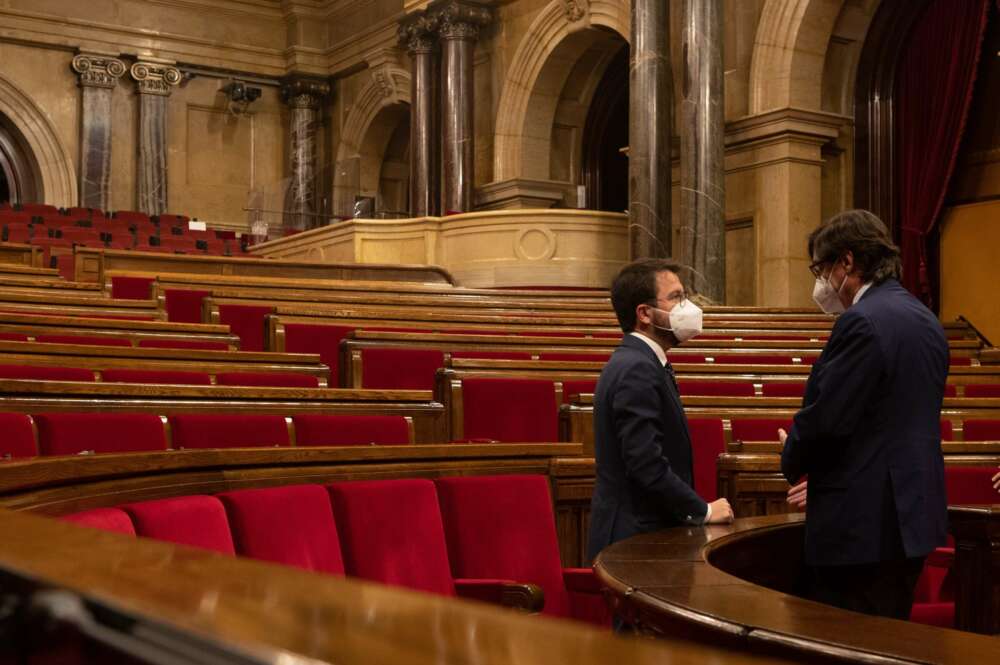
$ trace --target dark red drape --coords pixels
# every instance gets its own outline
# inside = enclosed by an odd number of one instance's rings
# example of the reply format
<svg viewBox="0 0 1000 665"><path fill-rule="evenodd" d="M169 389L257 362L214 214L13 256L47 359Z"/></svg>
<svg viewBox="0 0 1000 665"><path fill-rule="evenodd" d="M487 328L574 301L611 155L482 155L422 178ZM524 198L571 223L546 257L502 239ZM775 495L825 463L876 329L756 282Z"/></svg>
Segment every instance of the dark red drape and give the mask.
<svg viewBox="0 0 1000 665"><path fill-rule="evenodd" d="M899 209L904 286L931 305L931 291L928 276L928 235L934 228L940 214L953 170L970 104L981 47L991 0L934 0L915 26L900 60L895 98Z"/></svg>

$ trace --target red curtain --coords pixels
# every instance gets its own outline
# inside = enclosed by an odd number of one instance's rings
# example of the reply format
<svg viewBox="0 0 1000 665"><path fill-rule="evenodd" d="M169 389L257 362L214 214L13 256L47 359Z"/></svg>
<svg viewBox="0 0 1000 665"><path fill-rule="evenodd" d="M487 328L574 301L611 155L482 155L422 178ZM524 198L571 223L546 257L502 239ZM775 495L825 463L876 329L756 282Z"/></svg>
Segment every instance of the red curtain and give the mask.
<svg viewBox="0 0 1000 665"><path fill-rule="evenodd" d="M934 0L915 26L902 55L897 73L895 99L899 205L904 286L930 305L932 300L928 268L928 234L934 229L942 208L956 159L972 95L981 47L991 0Z"/></svg>

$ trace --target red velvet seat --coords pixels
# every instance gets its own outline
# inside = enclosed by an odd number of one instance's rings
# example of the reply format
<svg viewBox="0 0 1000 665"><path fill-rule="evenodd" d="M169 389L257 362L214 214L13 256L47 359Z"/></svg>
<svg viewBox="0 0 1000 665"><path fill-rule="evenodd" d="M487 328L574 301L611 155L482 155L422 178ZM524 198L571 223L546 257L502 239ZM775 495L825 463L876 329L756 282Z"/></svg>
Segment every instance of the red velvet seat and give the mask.
<svg viewBox="0 0 1000 665"><path fill-rule="evenodd" d="M182 371L123 369L106 369L101 372L103 382L122 383L182 385L211 385L211 379L210 374Z"/></svg>
<svg viewBox="0 0 1000 665"><path fill-rule="evenodd" d="M583 619L602 625L609 625L609 616L590 569L564 571L561 564L555 521L547 477L509 475L441 478L436 482L452 574L455 578L507 579L539 585L544 591L545 603L542 612L552 616Z"/></svg>
<svg viewBox="0 0 1000 665"><path fill-rule="evenodd" d="M455 587L451 572L436 491L433 482L423 479L390 480L336 483L328 487L339 534L345 569L348 575L382 583L449 596L455 596Z"/></svg>
<svg viewBox="0 0 1000 665"><path fill-rule="evenodd" d="M86 450L97 453L112 453L165 450L167 446L162 422L158 415L141 413L49 413L33 416L37 426L39 451L41 455L74 455Z"/></svg>
<svg viewBox="0 0 1000 665"><path fill-rule="evenodd" d="M16 333L0 333L0 341L5 341L28 342L28 335L24 334Z"/></svg>
<svg viewBox="0 0 1000 665"><path fill-rule="evenodd" d="M339 359L339 346L342 339L356 328L352 326L340 326L316 324L287 323L284 327L285 331L285 351L291 353L319 353L321 362L330 368L331 376L335 380L338 375Z"/></svg>
<svg viewBox="0 0 1000 665"><path fill-rule="evenodd" d="M292 416L297 446L389 445L404 445L412 443L409 426L404 416L331 415L307 414Z"/></svg>
<svg viewBox="0 0 1000 665"><path fill-rule="evenodd" d="M503 360L531 360L531 354L523 352L491 351L452 351L450 357L458 359L480 359Z"/></svg>
<svg viewBox="0 0 1000 665"><path fill-rule="evenodd" d="M806 383L802 381L798 382L764 383L762 387L762 393L764 397L796 397L800 398L804 396Z"/></svg>
<svg viewBox="0 0 1000 665"><path fill-rule="evenodd" d="M216 381L217 385L234 386L274 387L303 388L319 388L319 381L317 377L308 374L291 372L227 372L216 374Z"/></svg>
<svg viewBox="0 0 1000 665"><path fill-rule="evenodd" d="M949 359L949 364L952 366L972 366L972 357L959 357L951 356Z"/></svg>
<svg viewBox="0 0 1000 665"><path fill-rule="evenodd" d="M239 337L241 341L240 349L244 351L264 351L266 330L265 317L273 312L274 307L266 306L236 305L219 305L220 323L230 326L231 332Z"/></svg>
<svg viewBox="0 0 1000 665"><path fill-rule="evenodd" d="M207 549L230 555L236 554L225 508L219 499L213 496L191 495L186 496L140 502L121 506L132 519L136 533L139 536Z"/></svg>
<svg viewBox="0 0 1000 665"><path fill-rule="evenodd" d="M169 416L168 420L171 428L173 447L189 449L196 448L228 448L288 446L289 442L287 425L283 416L251 414L181 414Z"/></svg>
<svg viewBox="0 0 1000 665"><path fill-rule="evenodd" d="M506 442L558 442L558 414L553 381L534 379L479 378L467 378L462 381L462 391L464 422L464 439L469 440L485 439Z"/></svg>
<svg viewBox="0 0 1000 665"><path fill-rule="evenodd" d="M755 394L752 382L719 381L681 380L677 382L679 391L682 396L718 396L751 397Z"/></svg>
<svg viewBox="0 0 1000 665"><path fill-rule="evenodd" d="M444 366L444 354L441 350L427 349L395 348L367 348L362 351L362 387L372 389L402 389L433 390L437 369Z"/></svg>
<svg viewBox="0 0 1000 665"><path fill-rule="evenodd" d="M725 440L722 420L717 418L701 419L692 417L688 422L689 431L692 447L694 487L697 492L705 501L710 502L718 498L718 486L717 462L719 455L725 452Z"/></svg>
<svg viewBox="0 0 1000 665"><path fill-rule="evenodd" d="M46 380L51 381L72 381L95 382L95 376L93 370L79 368L17 365L0 365L0 379Z"/></svg>
<svg viewBox="0 0 1000 665"><path fill-rule="evenodd" d="M967 441L1000 441L1000 419L965 419L963 425L964 439Z"/></svg>
<svg viewBox="0 0 1000 665"><path fill-rule="evenodd" d="M132 346L131 342L128 338L112 337L99 337L72 335L39 335L35 338L38 343L65 344L96 346L105 346L128 347Z"/></svg>
<svg viewBox="0 0 1000 665"><path fill-rule="evenodd" d="M943 441L950 441L954 440L953 426L950 420L945 419L941 419L940 424L941 436Z"/></svg>
<svg viewBox="0 0 1000 665"><path fill-rule="evenodd" d="M562 381L563 390L562 393L562 402L566 404L570 403L570 399L575 395L584 394L593 394L596 388L597 378L593 379L575 379Z"/></svg>
<svg viewBox="0 0 1000 665"><path fill-rule="evenodd" d="M64 516L60 519L83 526L135 536L136 534L134 526L128 514L120 508L98 508Z"/></svg>
<svg viewBox="0 0 1000 665"><path fill-rule="evenodd" d="M610 357L610 353L566 353L556 352L554 353L545 353L539 354L539 360L546 361L581 362L585 362L606 363Z"/></svg>
<svg viewBox="0 0 1000 665"><path fill-rule="evenodd" d="M948 398L957 397L957 387L953 384L945 384L944 397Z"/></svg>
<svg viewBox="0 0 1000 665"><path fill-rule="evenodd" d="M0 460L6 459L27 458L38 456L38 452L30 415L16 413L0 413L0 454Z"/></svg>
<svg viewBox="0 0 1000 665"><path fill-rule="evenodd" d="M113 213L112 218L133 223L147 224L151 225L152 224L148 215L144 213L136 211L117 211Z"/></svg>
<svg viewBox="0 0 1000 665"><path fill-rule="evenodd" d="M239 555L325 573L344 575L344 566L339 539L328 492L319 485L292 486L235 491L218 495L226 509L236 550Z"/></svg>
<svg viewBox="0 0 1000 665"><path fill-rule="evenodd" d="M793 356L789 355L769 354L720 354L715 357L715 362L722 364L794 364Z"/></svg>
<svg viewBox="0 0 1000 665"><path fill-rule="evenodd" d="M970 385L966 385L964 392L966 397L988 398L989 397L1000 397L1000 384L974 384Z"/></svg>
<svg viewBox="0 0 1000 665"><path fill-rule="evenodd" d="M167 320L171 322L190 323L202 323L202 305L204 298L210 296L211 292L207 290L196 290L168 289L164 291Z"/></svg>
<svg viewBox="0 0 1000 665"><path fill-rule="evenodd" d="M749 418L731 420L732 438L737 441L778 441L777 429L781 428L788 432L792 423L790 418L786 420L782 419L764 418L757 419Z"/></svg>
<svg viewBox="0 0 1000 665"><path fill-rule="evenodd" d="M673 351L668 353L668 360L673 364L702 364L706 363L707 357L703 354L680 352Z"/></svg>
<svg viewBox="0 0 1000 665"><path fill-rule="evenodd" d="M153 339L143 339L138 341L138 346L144 348L180 349L201 350L229 350L229 345L224 342L193 340Z"/></svg>

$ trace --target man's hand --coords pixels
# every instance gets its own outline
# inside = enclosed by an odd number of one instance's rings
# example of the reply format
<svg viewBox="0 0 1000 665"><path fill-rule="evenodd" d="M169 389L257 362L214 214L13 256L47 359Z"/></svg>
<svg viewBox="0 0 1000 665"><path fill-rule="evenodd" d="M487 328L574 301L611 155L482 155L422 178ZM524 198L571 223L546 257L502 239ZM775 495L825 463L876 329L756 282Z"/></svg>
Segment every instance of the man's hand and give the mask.
<svg viewBox="0 0 1000 665"><path fill-rule="evenodd" d="M721 498L710 503L711 509L711 519L706 523L715 524L727 524L732 523L734 516L731 506L726 498Z"/></svg>
<svg viewBox="0 0 1000 665"><path fill-rule="evenodd" d="M802 481L788 489L786 502L799 509L805 511L807 500L807 481Z"/></svg>
<svg viewBox="0 0 1000 665"><path fill-rule="evenodd" d="M992 477L993 485L994 489L996 489L999 493L1000 491L1000 472L999 472Z"/></svg>
<svg viewBox="0 0 1000 665"><path fill-rule="evenodd" d="M782 428L778 428L778 435L779 443L783 446L785 445L787 438L787 432Z"/></svg>

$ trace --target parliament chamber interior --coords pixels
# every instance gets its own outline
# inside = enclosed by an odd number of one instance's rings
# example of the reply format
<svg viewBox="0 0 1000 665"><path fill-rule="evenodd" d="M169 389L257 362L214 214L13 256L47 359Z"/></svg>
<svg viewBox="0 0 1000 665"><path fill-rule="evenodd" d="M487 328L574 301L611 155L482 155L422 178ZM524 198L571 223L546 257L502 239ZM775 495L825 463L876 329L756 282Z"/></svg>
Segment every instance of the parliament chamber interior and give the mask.
<svg viewBox="0 0 1000 665"><path fill-rule="evenodd" d="M1000 240L1000 3L991 0L480 0L8 0L0 14L0 664L596 663L732 665L746 663L999 663L1000 654L1000 347L1000 301L992 289ZM949 536L925 558L907 621L817 603L800 593L808 508L790 504L778 430L791 430L839 320L816 306L811 231L851 208L873 211L899 248L901 284L939 320L949 356L939 421ZM692 488L705 504L727 500L736 520L648 530L588 553L601 438L599 377L625 338L608 287L630 260L666 257L685 265L686 299L704 310L699 333L666 353L689 433Z"/></svg>

